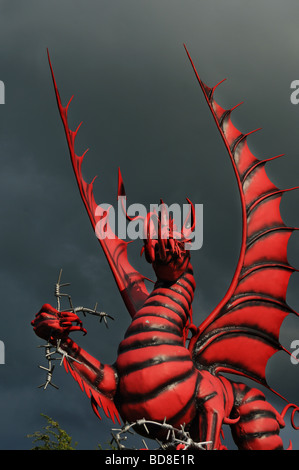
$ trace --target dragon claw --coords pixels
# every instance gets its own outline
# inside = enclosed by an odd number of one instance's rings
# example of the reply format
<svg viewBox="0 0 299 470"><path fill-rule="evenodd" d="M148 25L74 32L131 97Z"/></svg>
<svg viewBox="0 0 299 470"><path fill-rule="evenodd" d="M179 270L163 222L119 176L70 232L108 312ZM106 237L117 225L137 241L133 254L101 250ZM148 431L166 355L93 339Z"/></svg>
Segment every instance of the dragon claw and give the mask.
<svg viewBox="0 0 299 470"><path fill-rule="evenodd" d="M36 315L34 320L31 323L36 334L40 337L51 342L55 341L58 339L64 339L68 336L70 332L77 331L82 331L84 335L88 332L83 326L81 319L74 313L70 312L60 312L48 304L45 304Z"/></svg>
<svg viewBox="0 0 299 470"><path fill-rule="evenodd" d="M60 291L61 287L70 285L67 283L61 284L62 269L60 271L58 281L55 285L55 295L57 298L57 309L48 304L44 304L31 323L34 331L38 336L54 344L58 341L65 340L71 332L80 331L85 335L87 334L87 330L83 327L83 324L77 313L83 313L84 317L87 314L95 315L100 317L100 321L104 320L105 325L107 326L107 318L113 319L114 318L104 312L97 311L97 302L94 309L83 307L74 307L70 295ZM61 299L67 297L69 302L69 310L61 310Z"/></svg>

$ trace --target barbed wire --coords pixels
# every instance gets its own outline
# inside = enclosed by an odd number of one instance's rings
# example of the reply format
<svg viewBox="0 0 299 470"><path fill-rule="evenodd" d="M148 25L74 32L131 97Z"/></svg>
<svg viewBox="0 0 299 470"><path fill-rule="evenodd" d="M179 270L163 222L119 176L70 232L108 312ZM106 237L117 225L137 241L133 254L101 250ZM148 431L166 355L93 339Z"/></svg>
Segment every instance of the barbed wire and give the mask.
<svg viewBox="0 0 299 470"><path fill-rule="evenodd" d="M155 441L159 444L159 449L164 450L178 449L185 450L207 450L207 446L212 443L212 441L194 442L189 433L185 428L185 425L181 425L179 430L166 422L166 417L163 422L158 422L145 419L141 419L131 423L125 423L123 427L118 429L112 429L111 436L112 434L111 446L114 442L119 450L129 449L122 443L128 440L128 434L134 435L135 433L131 429L137 426L141 426L150 437L150 432L148 428L150 425L158 428L160 433L165 434L165 439L162 441L156 438ZM145 449L149 449L146 442L144 439L142 441Z"/></svg>
<svg viewBox="0 0 299 470"><path fill-rule="evenodd" d="M62 287L70 286L70 283L61 283L62 273L62 269L60 269L58 279L55 285L54 294L57 300L57 312L70 312L76 314L82 313L85 317L88 314L100 317L100 322L104 321L106 327L108 328L107 318L114 320L114 318L105 312L97 311L97 302L95 305L94 309L88 308L82 306L74 307L71 295L60 291ZM61 341L59 338L54 345L49 341L43 345L39 345L38 348L44 348L44 355L47 361L47 367L39 365L39 368L45 370L47 373L45 382L38 387L39 388L43 387L45 390L50 385L58 390L58 386L54 384L52 380L55 367L54 361L60 360L60 365L62 365L65 358L79 363L81 362L69 355L60 347ZM62 298L68 298L69 308L61 311ZM54 356L59 353L59 357Z"/></svg>

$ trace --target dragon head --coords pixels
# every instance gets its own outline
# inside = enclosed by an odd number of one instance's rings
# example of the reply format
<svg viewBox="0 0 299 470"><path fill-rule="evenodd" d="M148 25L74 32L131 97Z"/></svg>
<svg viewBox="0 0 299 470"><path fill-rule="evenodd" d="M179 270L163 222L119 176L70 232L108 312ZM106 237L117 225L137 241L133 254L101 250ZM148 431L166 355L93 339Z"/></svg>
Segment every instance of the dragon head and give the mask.
<svg viewBox="0 0 299 470"><path fill-rule="evenodd" d="M168 207L161 199L158 207L144 216L139 215L135 217L130 217L122 203L122 208L128 221L134 221L141 220L143 227L143 236L144 244L141 251L141 255L144 253L146 259L152 266L159 280L168 281L174 281L180 277L185 271L189 263L190 257L190 251L187 247L192 233L195 229L195 208L191 201L187 198L189 206L189 212L186 217L181 231L179 230L170 216ZM126 198L123 180L119 168L118 181L118 198L123 203L123 198Z"/></svg>
<svg viewBox="0 0 299 470"><path fill-rule="evenodd" d="M190 252L187 248L187 244L190 240L190 236L195 226L195 213L193 204L187 199L190 206L190 213L188 215L181 231L178 230L173 220L170 216L167 206L161 200L159 215L155 212L148 213L146 220L144 222L144 244L142 248L141 254L144 253L146 259L153 267L158 279L165 281L174 281L180 277L185 271L189 263L190 257ZM191 218L190 226L187 226L187 221Z"/></svg>

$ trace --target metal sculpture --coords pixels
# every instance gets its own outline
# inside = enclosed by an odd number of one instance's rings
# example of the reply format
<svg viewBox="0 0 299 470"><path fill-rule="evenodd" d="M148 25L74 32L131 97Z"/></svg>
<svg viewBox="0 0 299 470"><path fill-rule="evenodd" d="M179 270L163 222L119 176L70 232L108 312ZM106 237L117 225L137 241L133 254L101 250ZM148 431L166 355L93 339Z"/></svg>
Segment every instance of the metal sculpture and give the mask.
<svg viewBox="0 0 299 470"><path fill-rule="evenodd" d="M283 449L283 443L278 431L285 425L284 418L287 409L293 408L291 423L295 429L294 413L299 408L289 402L281 414L272 407L260 390L226 379L225 372L247 377L270 389L265 376L267 361L278 351L285 350L279 341L279 333L282 322L288 314L298 314L286 304L286 293L289 279L294 269L287 261L287 243L295 228L285 225L281 217L279 207L284 190L280 190L270 181L265 171L266 163L276 157L261 161L256 159L247 146L247 136L236 129L231 120L232 109L224 110L214 99L215 85L212 89L202 82L185 47L195 74L229 155L238 185L242 209L242 241L239 259L232 281L224 298L197 328L192 322L192 303L195 285L189 250L185 246L195 227L194 208L190 201L190 226L185 225L179 234L163 205L160 213L149 213L144 220L145 237L143 251L146 259L152 266L157 278L152 292L148 293L144 277L129 264L127 253L127 242L116 237L110 226L107 211L99 210L93 195L93 183L85 183L81 173L81 166L85 154L77 156L74 145L77 132L69 129L67 115L70 102L63 108L49 57L49 60L58 107L65 131L73 167L80 192L94 230L105 233L104 237L98 237L132 320L119 347L116 362L112 365L102 364L77 345L68 335L74 331L85 331L81 321L74 310L61 312L47 304L42 307L32 323L35 333L53 345L59 344L59 350L64 356L64 364L90 398L93 409L98 416L100 407L114 421L120 417L142 435L158 439L166 445L170 438L162 424L166 421L172 429L183 429L193 442L204 443L208 449L225 449L220 439L224 423L230 426L235 443L239 449ZM125 195L122 178L119 173L118 196ZM156 223L154 231L150 224L154 219Z"/></svg>

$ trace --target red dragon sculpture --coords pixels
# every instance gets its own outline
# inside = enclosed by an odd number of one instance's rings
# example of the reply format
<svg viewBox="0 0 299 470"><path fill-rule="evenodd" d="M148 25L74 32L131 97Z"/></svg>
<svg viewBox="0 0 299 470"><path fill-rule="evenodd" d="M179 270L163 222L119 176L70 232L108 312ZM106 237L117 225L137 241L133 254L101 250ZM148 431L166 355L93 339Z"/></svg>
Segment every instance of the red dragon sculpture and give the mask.
<svg viewBox="0 0 299 470"><path fill-rule="evenodd" d="M157 279L153 289L149 294L145 284L145 278L130 265L127 254L127 242L116 237L109 224L107 213L98 207L93 196L93 182L89 184L82 179L81 166L85 154L77 156L74 146L77 132L69 129L67 115L70 101L66 107L62 106L52 67L49 60L58 106L65 131L73 167L80 192L94 230L105 233L105 237L98 237L132 320L119 347L116 362L112 365L102 364L77 345L68 335L74 331L85 331L79 318L74 312L61 312L47 304L40 309L32 323L36 334L54 344L58 339L65 356L64 364L91 400L92 407L98 416L100 407L114 421L120 417L130 423L144 418L161 424L166 421L176 429L184 424L194 442L210 442L207 449L224 449L221 440L222 426L228 423L238 449L284 449L279 432L284 425L284 416L288 408L293 407L291 422L296 429L293 418L297 407L289 402L281 414L276 411L260 390L229 380L222 374L226 372L249 378L269 388L265 375L267 361L278 351L285 350L279 341L280 326L287 315L297 313L286 304L286 293L290 276L295 270L287 261L287 243L295 228L284 225L279 208L283 192L271 183L264 169L268 160L258 161L248 148L247 136L235 128L231 120L232 109L225 110L213 100L216 87L210 88L202 82L185 47L200 86L229 155L237 181L241 200L243 232L239 259L232 281L224 298L197 329L192 322L192 303L195 286L189 251L184 245L194 228L194 206L190 203L191 227L184 226L182 233L177 234L166 212L158 214L150 213L144 221L145 239L143 249L147 261L151 263ZM151 438L168 439L153 425L149 430ZM124 196L124 187L120 174L118 195ZM156 218L156 234L150 228L150 221ZM192 338L186 341L189 330ZM143 435L143 429L136 429Z"/></svg>

